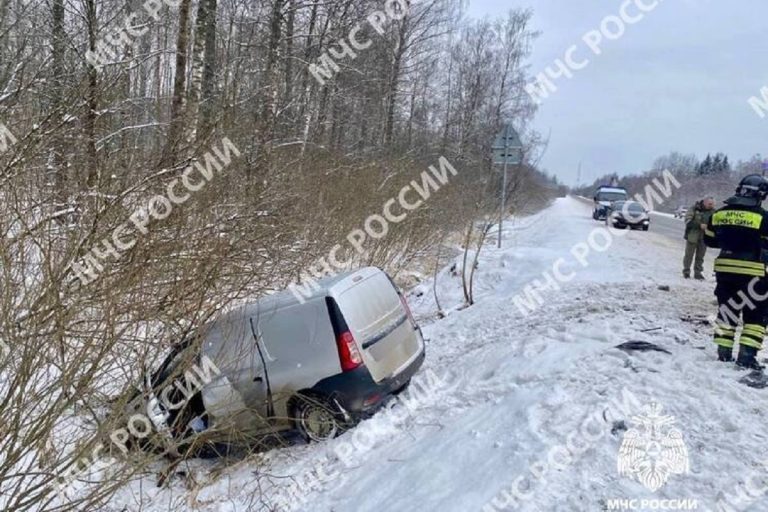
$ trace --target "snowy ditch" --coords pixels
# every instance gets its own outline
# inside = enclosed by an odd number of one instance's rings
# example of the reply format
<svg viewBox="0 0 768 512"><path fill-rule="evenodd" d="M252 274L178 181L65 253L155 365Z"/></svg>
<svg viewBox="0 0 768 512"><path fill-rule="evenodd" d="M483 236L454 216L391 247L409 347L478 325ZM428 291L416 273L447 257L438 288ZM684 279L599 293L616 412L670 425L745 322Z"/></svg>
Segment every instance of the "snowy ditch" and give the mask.
<svg viewBox="0 0 768 512"><path fill-rule="evenodd" d="M129 443L141 442L157 432L172 442L172 435L166 422L169 412L181 409L205 386L211 382L222 373L207 356L203 356L199 365L195 364L180 377L167 384L160 390L151 393L145 405L146 410L133 413L127 419L124 426L114 430L108 435L110 443L101 442L96 444L89 456L80 458L66 468L59 470L55 484L59 495L65 500L68 487L87 476L97 479L102 472L114 464L120 464L119 460L108 455L111 447L117 448L124 456L129 454ZM182 398L174 402L169 395L178 391ZM144 397L141 393L135 400L142 403ZM165 409L160 409L157 403L162 403Z"/></svg>
<svg viewBox="0 0 768 512"><path fill-rule="evenodd" d="M438 400L440 396L451 392L462 384L452 375L438 375L430 368L414 377L411 385L407 391L391 400L382 411L376 414L375 421L369 421L354 428L349 435L335 441L331 449L314 462L311 468L294 478L293 482L288 488L283 490L277 502L280 512L290 512L301 509L313 491L321 490L329 483L339 478L343 470L357 467L362 460L380 441L397 433L404 422L415 415L419 409Z"/></svg>

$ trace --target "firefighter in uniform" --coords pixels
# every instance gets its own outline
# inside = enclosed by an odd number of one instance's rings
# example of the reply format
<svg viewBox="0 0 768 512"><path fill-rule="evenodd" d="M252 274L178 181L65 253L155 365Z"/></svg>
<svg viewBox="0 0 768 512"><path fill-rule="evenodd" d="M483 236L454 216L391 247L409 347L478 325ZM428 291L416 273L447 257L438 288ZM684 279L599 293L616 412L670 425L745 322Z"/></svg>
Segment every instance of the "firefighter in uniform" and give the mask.
<svg viewBox="0 0 768 512"><path fill-rule="evenodd" d="M715 262L716 284L715 294L718 302L718 312L714 340L718 347L718 357L720 361L732 361L738 320L741 315L743 326L739 341L738 365L749 369L761 369L756 358L766 332L766 314L768 310L768 280L766 276L766 264L768 260L768 213L760 205L768 194L768 180L760 175L750 175L741 180L734 196L725 201L725 206L714 213L708 223L705 232L705 242L707 246L722 249Z"/></svg>

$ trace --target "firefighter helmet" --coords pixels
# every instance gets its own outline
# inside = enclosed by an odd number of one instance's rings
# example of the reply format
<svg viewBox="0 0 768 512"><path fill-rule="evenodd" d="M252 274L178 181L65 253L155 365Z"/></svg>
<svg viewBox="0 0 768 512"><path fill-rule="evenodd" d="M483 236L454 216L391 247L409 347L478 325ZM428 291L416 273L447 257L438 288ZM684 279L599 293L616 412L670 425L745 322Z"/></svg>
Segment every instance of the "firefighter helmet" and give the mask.
<svg viewBox="0 0 768 512"><path fill-rule="evenodd" d="M756 174L745 176L742 180L741 180L736 190L736 195L740 197L757 199L761 201L765 200L768 195L768 179L762 176Z"/></svg>

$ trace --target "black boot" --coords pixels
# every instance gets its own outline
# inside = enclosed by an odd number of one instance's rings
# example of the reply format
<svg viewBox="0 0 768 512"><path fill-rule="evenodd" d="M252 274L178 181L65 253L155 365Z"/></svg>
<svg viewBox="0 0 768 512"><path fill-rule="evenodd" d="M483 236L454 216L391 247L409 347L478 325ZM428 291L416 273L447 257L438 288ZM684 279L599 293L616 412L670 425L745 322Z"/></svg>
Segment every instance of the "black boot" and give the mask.
<svg viewBox="0 0 768 512"><path fill-rule="evenodd" d="M753 370L761 370L764 368L758 362L756 357L758 352L758 349L748 346L741 345L736 363L740 367Z"/></svg>
<svg viewBox="0 0 768 512"><path fill-rule="evenodd" d="M733 351L732 347L718 346L718 357L719 361L724 362L733 362Z"/></svg>

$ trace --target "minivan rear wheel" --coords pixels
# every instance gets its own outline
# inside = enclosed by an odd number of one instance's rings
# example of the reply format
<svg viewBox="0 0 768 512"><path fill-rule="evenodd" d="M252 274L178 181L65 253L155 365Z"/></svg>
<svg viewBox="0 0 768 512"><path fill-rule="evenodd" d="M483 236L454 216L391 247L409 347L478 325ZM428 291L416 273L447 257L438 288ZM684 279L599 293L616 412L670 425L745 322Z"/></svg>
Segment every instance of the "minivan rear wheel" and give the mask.
<svg viewBox="0 0 768 512"><path fill-rule="evenodd" d="M340 412L336 407L326 400L322 398L314 396L302 396L297 397L294 407L294 417L298 430L307 442L323 442L334 438L342 432L342 424L340 420Z"/></svg>

